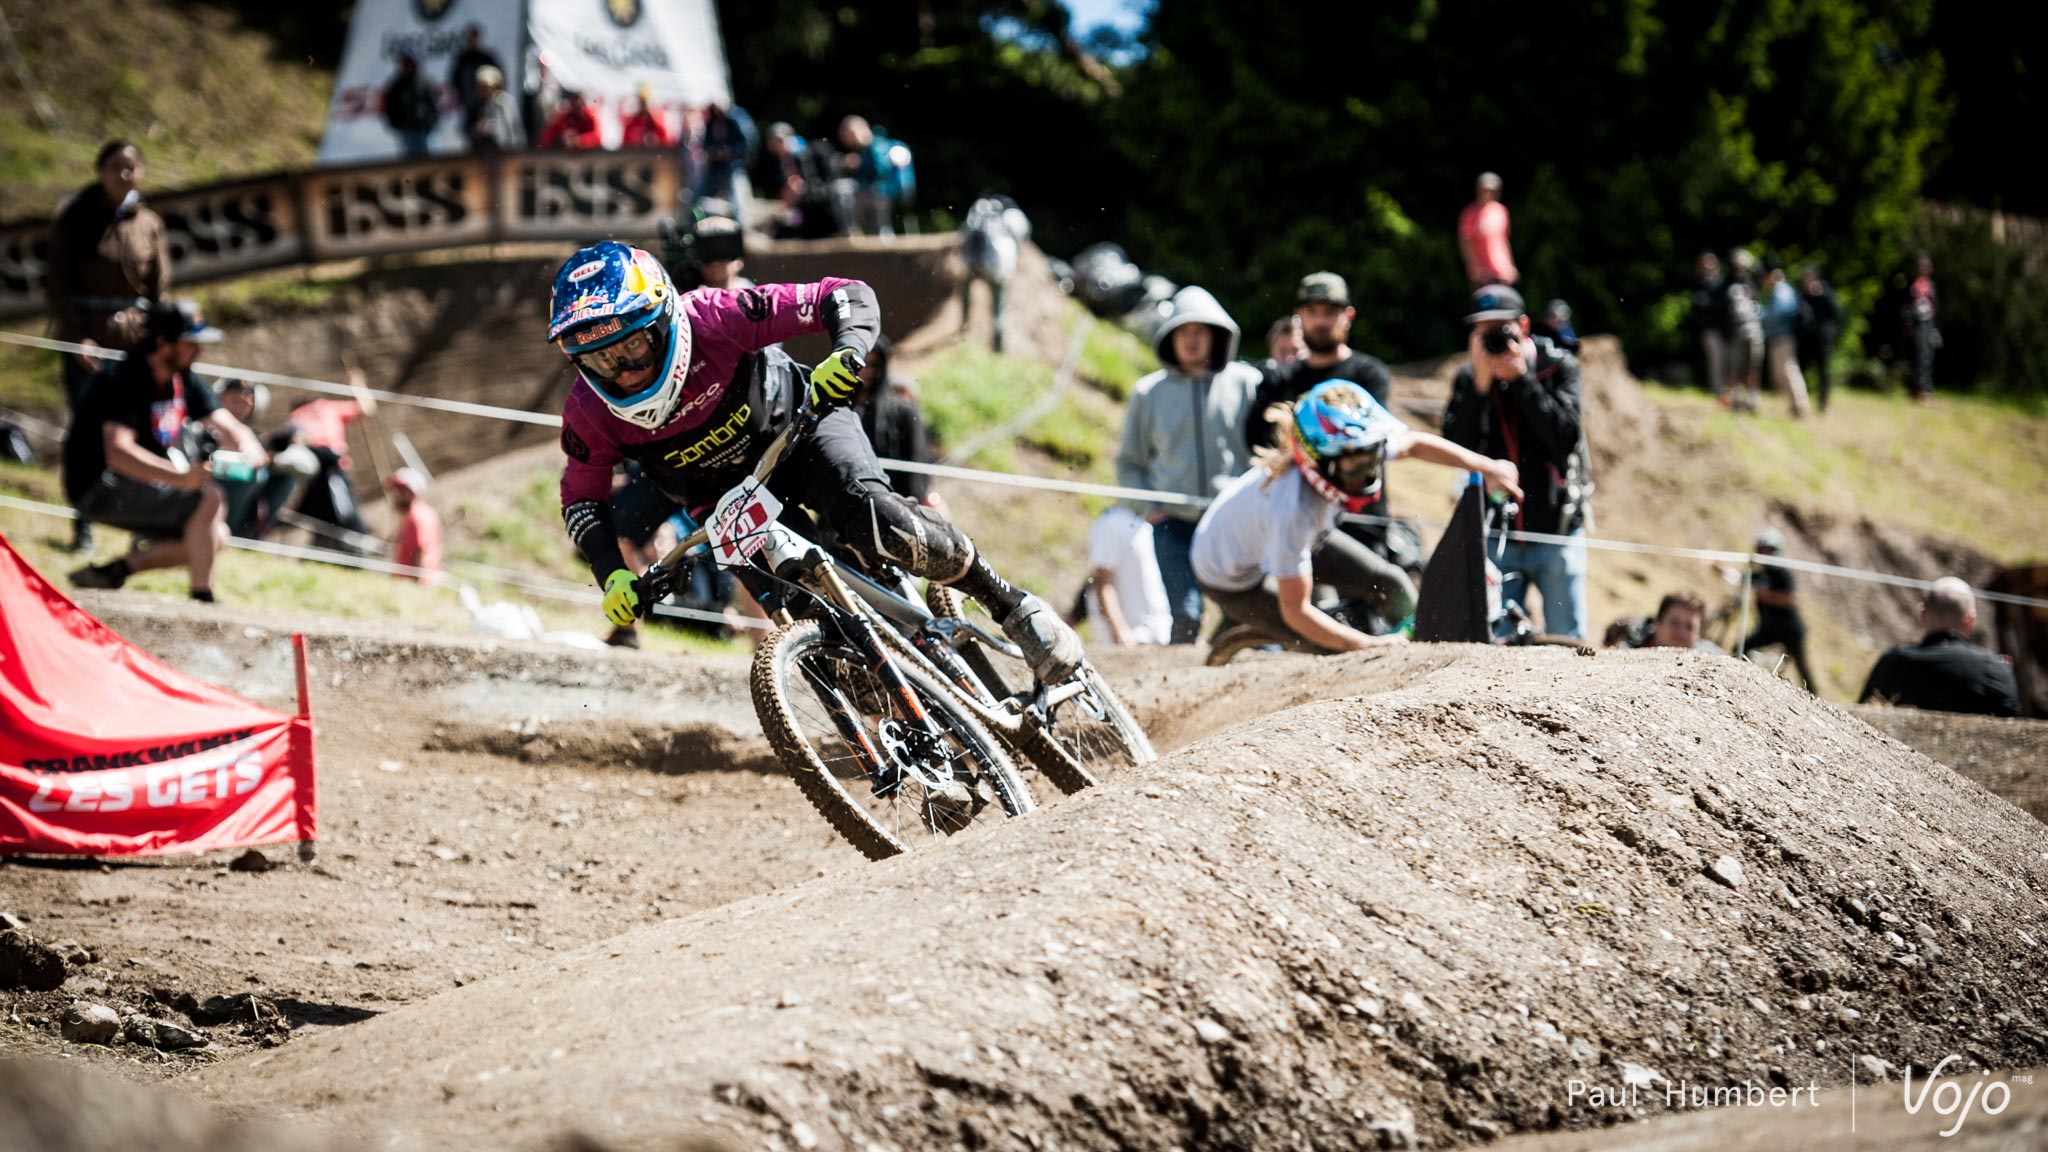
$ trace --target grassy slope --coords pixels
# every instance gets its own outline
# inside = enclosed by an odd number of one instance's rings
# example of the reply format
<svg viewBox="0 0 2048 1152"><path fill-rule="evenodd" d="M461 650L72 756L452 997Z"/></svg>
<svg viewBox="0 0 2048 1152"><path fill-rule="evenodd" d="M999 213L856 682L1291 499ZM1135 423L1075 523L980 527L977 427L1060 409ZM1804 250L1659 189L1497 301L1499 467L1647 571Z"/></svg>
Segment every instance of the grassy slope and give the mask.
<svg viewBox="0 0 2048 1152"><path fill-rule="evenodd" d="M7 15L30 71L55 108L63 134L52 137L32 110L11 69L0 70L0 218L47 215L60 197L93 178L92 158L103 141L116 136L138 142L146 157L145 190L196 185L228 177L310 164L316 152L332 75L298 60L277 58L271 39L242 28L231 13L200 4L118 0L76 0L64 4L9 5Z"/></svg>

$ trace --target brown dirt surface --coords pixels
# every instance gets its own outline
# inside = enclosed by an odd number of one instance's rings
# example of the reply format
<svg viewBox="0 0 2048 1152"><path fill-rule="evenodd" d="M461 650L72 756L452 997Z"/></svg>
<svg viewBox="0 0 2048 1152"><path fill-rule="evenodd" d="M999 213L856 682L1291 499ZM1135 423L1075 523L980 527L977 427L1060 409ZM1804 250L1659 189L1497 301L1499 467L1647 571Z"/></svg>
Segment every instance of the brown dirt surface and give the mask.
<svg viewBox="0 0 2048 1152"><path fill-rule="evenodd" d="M1856 716L1887 735L1940 762L2048 824L2048 721L1952 714L1866 704L1850 709Z"/></svg>
<svg viewBox="0 0 2048 1152"><path fill-rule="evenodd" d="M1842 1084L1850 1053L1925 1066L1954 1051L1974 1068L2030 1066L2048 1057L2048 991L2040 984L2039 942L2048 931L2048 829L1865 726L1734 661L1657 653L1578 654L1419 647L1374 658L1276 659L1224 671L1214 692L1175 691L1205 673L1136 661L1116 672L1149 725L1200 739L1150 770L945 847L661 921L621 914L556 952L530 949L476 983L196 1074L193 1090L236 1109L312 1114L346 1131L420 1148L492 1138L532 1147L568 1125L632 1145L699 1129L750 1144L844 1147L1003 1143L1105 1147L1351 1146L1412 1131L1424 1145L1614 1119L1566 1098L1569 1079ZM617 861L737 849L761 833L741 828L709 842L616 839ZM381 862L333 888L334 897L401 870ZM411 910L435 918L449 906L415 890ZM1310 683L1321 701L1277 709Z"/></svg>

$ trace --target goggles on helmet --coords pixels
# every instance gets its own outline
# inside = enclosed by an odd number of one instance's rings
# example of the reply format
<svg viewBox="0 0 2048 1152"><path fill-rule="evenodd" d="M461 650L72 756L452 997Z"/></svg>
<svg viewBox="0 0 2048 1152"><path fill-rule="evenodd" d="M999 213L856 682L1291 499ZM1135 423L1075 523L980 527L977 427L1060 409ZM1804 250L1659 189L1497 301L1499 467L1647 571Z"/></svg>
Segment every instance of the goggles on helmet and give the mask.
<svg viewBox="0 0 2048 1152"><path fill-rule="evenodd" d="M668 322L665 316L614 341L586 351L570 351L569 355L590 382L614 398L623 400L646 387L644 380L629 387L619 384L619 378L626 373L656 368L667 347ZM565 346L572 342L573 336L562 340Z"/></svg>

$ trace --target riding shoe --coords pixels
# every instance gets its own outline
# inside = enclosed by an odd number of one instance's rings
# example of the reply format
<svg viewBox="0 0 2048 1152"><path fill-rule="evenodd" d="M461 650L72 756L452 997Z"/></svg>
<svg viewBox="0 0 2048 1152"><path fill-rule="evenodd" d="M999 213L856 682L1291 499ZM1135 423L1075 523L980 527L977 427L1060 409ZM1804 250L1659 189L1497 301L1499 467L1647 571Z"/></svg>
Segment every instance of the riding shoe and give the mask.
<svg viewBox="0 0 2048 1152"><path fill-rule="evenodd" d="M1086 659L1079 636L1062 620L1051 606L1035 595L1026 595L1001 623L1007 637L1021 648L1027 661L1040 682L1050 684L1071 678Z"/></svg>

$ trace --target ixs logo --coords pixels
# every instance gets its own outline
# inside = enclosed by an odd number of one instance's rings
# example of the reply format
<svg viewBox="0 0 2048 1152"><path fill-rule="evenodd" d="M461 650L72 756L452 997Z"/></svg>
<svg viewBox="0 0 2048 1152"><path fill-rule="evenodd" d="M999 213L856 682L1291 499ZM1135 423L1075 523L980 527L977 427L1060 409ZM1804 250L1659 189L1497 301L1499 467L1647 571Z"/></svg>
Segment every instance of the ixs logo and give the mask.
<svg viewBox="0 0 2048 1152"><path fill-rule="evenodd" d="M1996 1116L2010 1105L2011 1090L2008 1081L1988 1078L1990 1073L1979 1072L1974 1083L1970 1084L1966 1094L1963 1084L1954 1078L1943 1079L1944 1069L1961 1058L1952 1054L1943 1058L1927 1075L1916 1096L1911 1066L1906 1067L1902 1083L1904 1105L1909 1115L1916 1115L1925 1107L1931 1106L1934 1115L1943 1119L1954 1116L1954 1123L1939 1134L1945 1138L1954 1136L1974 1111L1980 1108L1985 1116ZM2023 1083L2031 1083L2030 1073L2012 1077Z"/></svg>

